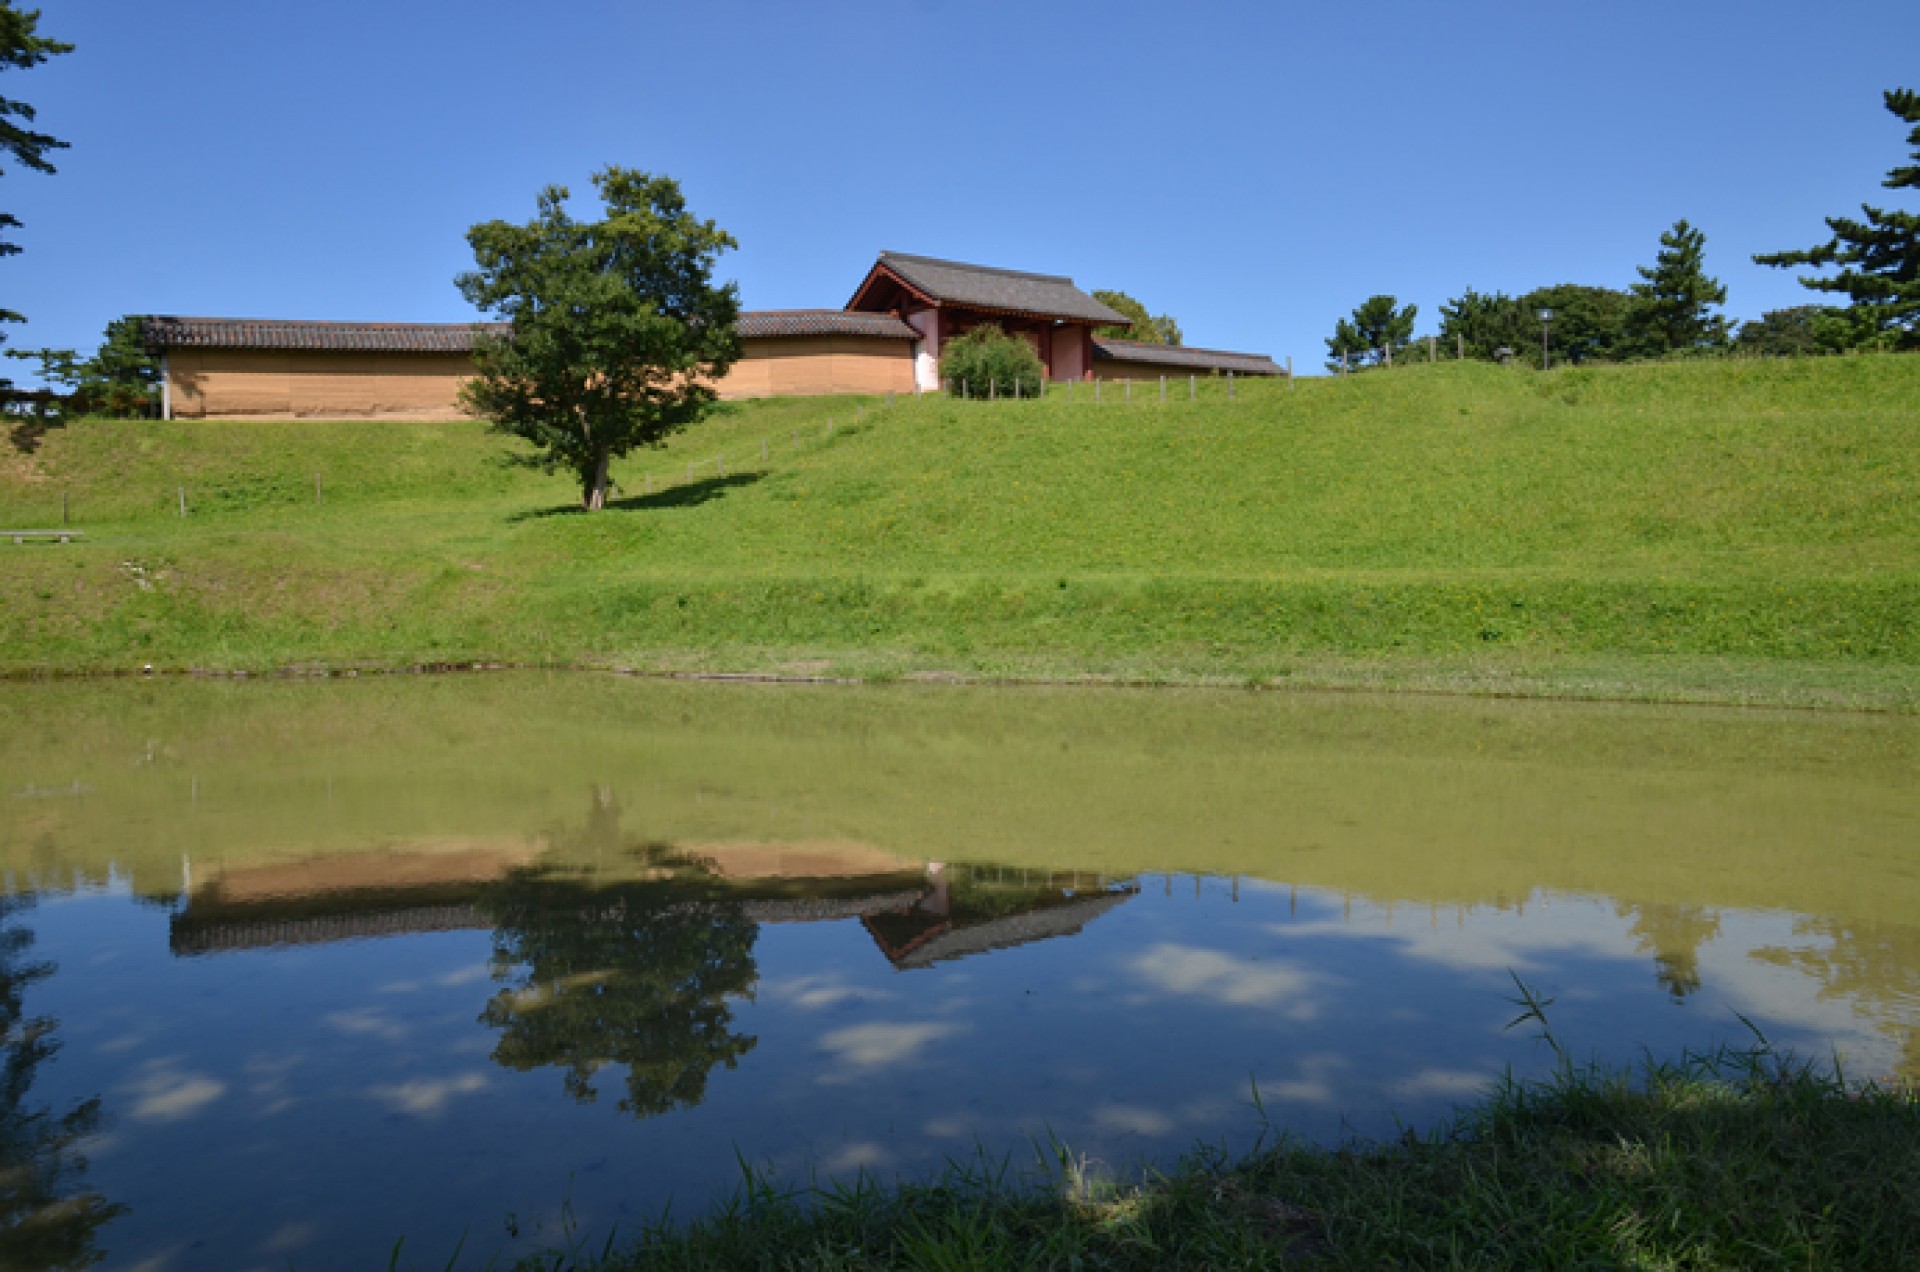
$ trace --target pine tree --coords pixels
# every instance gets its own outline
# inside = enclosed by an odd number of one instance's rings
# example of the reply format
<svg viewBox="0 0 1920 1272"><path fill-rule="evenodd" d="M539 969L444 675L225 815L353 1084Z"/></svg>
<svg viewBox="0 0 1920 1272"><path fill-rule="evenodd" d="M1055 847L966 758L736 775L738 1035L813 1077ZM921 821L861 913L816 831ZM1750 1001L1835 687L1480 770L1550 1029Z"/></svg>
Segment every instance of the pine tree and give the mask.
<svg viewBox="0 0 1920 1272"><path fill-rule="evenodd" d="M1414 304L1400 308L1395 297L1388 295L1375 295L1353 311L1351 319L1338 319L1335 334L1326 341L1329 353L1328 369L1338 370L1349 366L1357 369L1389 361L1392 352L1405 347L1412 337L1417 310Z"/></svg>
<svg viewBox="0 0 1920 1272"><path fill-rule="evenodd" d="M1825 217L1832 236L1828 242L1808 249L1754 256L1756 263L1781 267L1804 265L1841 267L1831 277L1803 276L1800 283L1813 290L1846 295L1851 305L1841 312L1851 319L1857 344L1906 349L1920 348L1920 212L1890 210L1862 204L1863 219ZM1913 127L1908 136L1913 162L1891 170L1881 185L1890 189L1920 190L1920 91L1901 89L1883 93L1886 109Z"/></svg>
<svg viewBox="0 0 1920 1272"><path fill-rule="evenodd" d="M50 57L69 52L73 46L38 35L39 10L20 10L7 0L0 0L0 71L32 69ZM46 174L56 171L46 156L49 151L68 146L66 142L24 126L33 123L37 115L30 104L0 96L0 156L9 156L24 168ZM0 230L20 228L21 222L11 214L0 212ZM0 239L0 256L15 255L21 250L18 245ZM0 308L0 321L24 321L21 315Z"/></svg>
<svg viewBox="0 0 1920 1272"><path fill-rule="evenodd" d="M1726 287L1704 273L1704 232L1692 226L1683 218L1660 237L1661 249L1653 265L1637 267L1643 281L1629 287L1636 299L1628 318L1628 352L1631 356L1658 357L1670 353L1726 344L1729 326L1727 318L1709 313L1710 307L1725 303Z"/></svg>

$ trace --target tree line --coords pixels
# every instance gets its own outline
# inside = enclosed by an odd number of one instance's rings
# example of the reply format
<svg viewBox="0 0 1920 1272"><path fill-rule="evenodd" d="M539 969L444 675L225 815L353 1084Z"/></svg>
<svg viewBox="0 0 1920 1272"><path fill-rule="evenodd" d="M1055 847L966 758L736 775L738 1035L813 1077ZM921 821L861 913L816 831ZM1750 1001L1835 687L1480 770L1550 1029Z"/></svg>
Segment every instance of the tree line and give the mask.
<svg viewBox="0 0 1920 1272"><path fill-rule="evenodd" d="M1726 302L1726 288L1705 271L1705 232L1681 218L1663 235L1653 264L1636 267L1641 279L1624 290L1566 282L1516 295L1468 290L1442 304L1434 351L1439 357L1505 361L1611 362L1720 355L1795 356L1868 350L1920 350L1920 213L1863 205L1860 217L1826 217L1830 238L1815 247L1755 255L1755 263L1784 268L1811 266L1836 272L1803 275L1798 281L1813 291L1846 298L1845 305L1813 303L1776 310L1737 325L1716 310ZM1327 342L1329 370L1359 370L1392 364L1425 338L1415 334L1418 306L1375 294L1338 322ZM1889 189L1920 189L1920 91L1892 89L1883 94L1885 108L1909 126L1910 163L1892 169L1882 184Z"/></svg>

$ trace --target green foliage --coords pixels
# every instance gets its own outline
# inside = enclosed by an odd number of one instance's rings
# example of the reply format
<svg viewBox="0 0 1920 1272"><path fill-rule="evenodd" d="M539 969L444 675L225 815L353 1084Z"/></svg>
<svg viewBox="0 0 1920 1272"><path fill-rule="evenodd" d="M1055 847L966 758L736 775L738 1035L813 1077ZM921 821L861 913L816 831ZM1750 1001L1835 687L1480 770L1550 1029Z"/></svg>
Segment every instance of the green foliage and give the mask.
<svg viewBox="0 0 1920 1272"><path fill-rule="evenodd" d="M38 361L40 378L66 389L67 399L62 415L67 418L94 416L135 419L155 413L161 376L159 360L148 352L143 340L143 318L127 315L107 323L100 346L92 356L82 359L72 350L49 349L9 351L9 357Z"/></svg>
<svg viewBox="0 0 1920 1272"><path fill-rule="evenodd" d="M610 1064L626 1070L620 1109L642 1119L702 1102L709 1073L717 1064L731 1070L757 1039L732 1032L731 1000L751 994L758 973L751 954L759 930L701 862L622 832L620 807L605 788L597 791L584 826L553 835L554 853L563 860L638 862L647 881L600 884L551 865L516 871L488 887L480 905L494 926L494 976L507 984L488 1001L480 1020L501 1032L492 1059L511 1069L559 1068L568 1094L582 1103L596 1100L595 1074Z"/></svg>
<svg viewBox="0 0 1920 1272"><path fill-rule="evenodd" d="M1806 275L1799 280L1811 290L1846 296L1849 300L1846 324L1830 327L1831 334L1861 348L1920 349L1920 211L1891 210L1862 204L1862 218L1826 217L1831 236L1825 243L1807 249L1755 255L1756 263L1780 267L1800 266L1840 267L1832 276ZM1881 184L1888 189L1920 190L1920 92L1902 88L1883 93L1885 108L1903 122L1913 126L1907 136L1912 162L1891 170Z"/></svg>
<svg viewBox="0 0 1920 1272"><path fill-rule="evenodd" d="M1567 283L1536 289L1519 300L1524 313L1533 320L1531 340L1518 350L1532 365L1540 365L1540 326L1536 314L1543 308L1553 311L1550 335L1554 363L1614 362L1626 359L1629 340L1628 327L1634 301L1632 294L1603 287Z"/></svg>
<svg viewBox="0 0 1920 1272"><path fill-rule="evenodd" d="M1515 357L1524 357L1529 347L1538 342L1539 324L1522 301L1498 292L1485 295L1470 288L1462 295L1442 304L1440 333L1443 354L1453 355L1464 345L1466 357L1493 362L1497 350L1505 348Z"/></svg>
<svg viewBox="0 0 1920 1272"><path fill-rule="evenodd" d="M1393 354L1406 346L1411 339L1418 310L1416 305L1398 306L1396 298L1389 295L1374 295L1354 310L1351 317L1337 321L1335 334L1326 340L1330 357L1327 364L1329 370L1362 369L1391 361Z"/></svg>
<svg viewBox="0 0 1920 1272"><path fill-rule="evenodd" d="M1852 322L1847 311L1812 304L1765 312L1760 319L1743 322L1733 340L1734 351L1745 355L1767 357L1800 357L1841 352L1855 345Z"/></svg>
<svg viewBox="0 0 1920 1272"><path fill-rule="evenodd" d="M1092 294L1094 299L1131 319L1131 327L1112 326L1097 328L1093 334L1097 336L1176 346L1183 344L1183 332L1171 315L1152 315L1142 303L1123 291L1095 290Z"/></svg>
<svg viewBox="0 0 1920 1272"><path fill-rule="evenodd" d="M1032 344L1022 337L1007 333L995 324L983 324L944 344L941 350L941 372L953 396L977 398L1022 396L1039 396L1044 387L1044 367Z"/></svg>
<svg viewBox="0 0 1920 1272"><path fill-rule="evenodd" d="M727 671L817 666L842 675L931 672L1013 678L1059 675L1184 680L1261 675L1318 683L1420 682L1590 693L1920 705L1920 420L1920 358L1882 356L1583 367L1535 378L1472 362L1294 383L1200 381L1198 402L1055 387L1043 402L960 403L940 394L857 410L850 397L722 404L706 427L615 466L625 497L603 516L573 516L568 482L505 465L482 425L354 421L95 423L51 432L31 459L0 452L0 525L57 526L66 493L85 543L0 552L0 670L123 668L133 650L159 667L404 666L441 659ZM150 591L132 583L120 564L132 558L168 572Z"/></svg>
<svg viewBox="0 0 1920 1272"><path fill-rule="evenodd" d="M577 222L566 212L567 188L552 185L540 194L537 218L523 227L496 220L476 225L467 234L478 266L455 281L468 302L511 323L509 336L476 336L475 377L463 388L462 404L502 432L521 437L539 449L532 461L548 471L565 468L578 478L587 510L605 506L611 461L641 446L652 446L704 416L717 397L712 383L739 357L737 288L713 284L712 273L720 252L738 246L728 233L689 214L676 181L611 166L592 178L607 211L601 222Z"/></svg>
<svg viewBox="0 0 1920 1272"><path fill-rule="evenodd" d="M1625 351L1629 357L1655 358L1725 346L1728 336L1728 320L1708 310L1725 302L1726 288L1704 272L1704 233L1682 218L1660 237L1661 249L1653 265L1637 267L1642 280L1630 287L1635 300L1627 311Z"/></svg>
<svg viewBox="0 0 1920 1272"><path fill-rule="evenodd" d="M785 1186L751 1169L734 1199L687 1225L650 1224L626 1248L572 1265L612 1272L714 1269L1196 1268L1293 1269L1455 1268L1878 1269L1920 1265L1920 1097L1897 1085L1850 1085L1832 1071L1778 1057L1763 1043L1749 1050L1727 1048L1619 1071L1562 1062L1551 1077L1533 1083L1507 1077L1444 1126L1387 1143L1348 1142L1331 1151L1285 1136L1238 1159L1204 1146L1170 1172L1137 1182L1097 1182L1059 1142L1037 1145L1037 1162L1025 1172L986 1158L952 1162L940 1178L885 1187L864 1176L851 1182Z"/></svg>
<svg viewBox="0 0 1920 1272"><path fill-rule="evenodd" d="M41 36L37 29L40 11L17 9L11 0L0 0L0 71L31 69L53 56L70 52L73 46ZM23 168L44 173L56 171L46 156L49 151L66 147L68 143L28 127L37 119L33 106L12 98L0 97L0 154L8 155ZM21 222L11 214L0 212L0 231L21 228ZM16 244L0 239L0 256L15 255L22 249ZM21 314L0 308L0 321L25 321Z"/></svg>

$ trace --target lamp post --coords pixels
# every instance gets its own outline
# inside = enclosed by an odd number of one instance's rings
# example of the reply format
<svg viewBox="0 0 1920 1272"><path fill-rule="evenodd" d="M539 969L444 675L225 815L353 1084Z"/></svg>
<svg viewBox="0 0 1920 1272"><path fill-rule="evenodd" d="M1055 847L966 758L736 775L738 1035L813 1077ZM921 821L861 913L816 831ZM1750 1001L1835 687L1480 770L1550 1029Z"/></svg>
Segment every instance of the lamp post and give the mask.
<svg viewBox="0 0 1920 1272"><path fill-rule="evenodd" d="M1542 324L1543 371L1550 368L1550 353L1549 334L1553 311L1549 308L1541 308L1538 312L1538 316Z"/></svg>

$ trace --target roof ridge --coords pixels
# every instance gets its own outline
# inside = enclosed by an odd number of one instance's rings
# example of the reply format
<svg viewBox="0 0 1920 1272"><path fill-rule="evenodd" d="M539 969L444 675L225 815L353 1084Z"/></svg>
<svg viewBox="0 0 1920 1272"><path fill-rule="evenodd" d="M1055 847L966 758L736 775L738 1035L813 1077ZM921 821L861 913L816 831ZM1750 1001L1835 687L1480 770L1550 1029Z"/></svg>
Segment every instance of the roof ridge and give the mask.
<svg viewBox="0 0 1920 1272"><path fill-rule="evenodd" d="M1074 285L1070 276L1025 271L887 250L883 250L878 258L883 261L894 260L920 263L975 272L1040 281L1065 283Z"/></svg>

